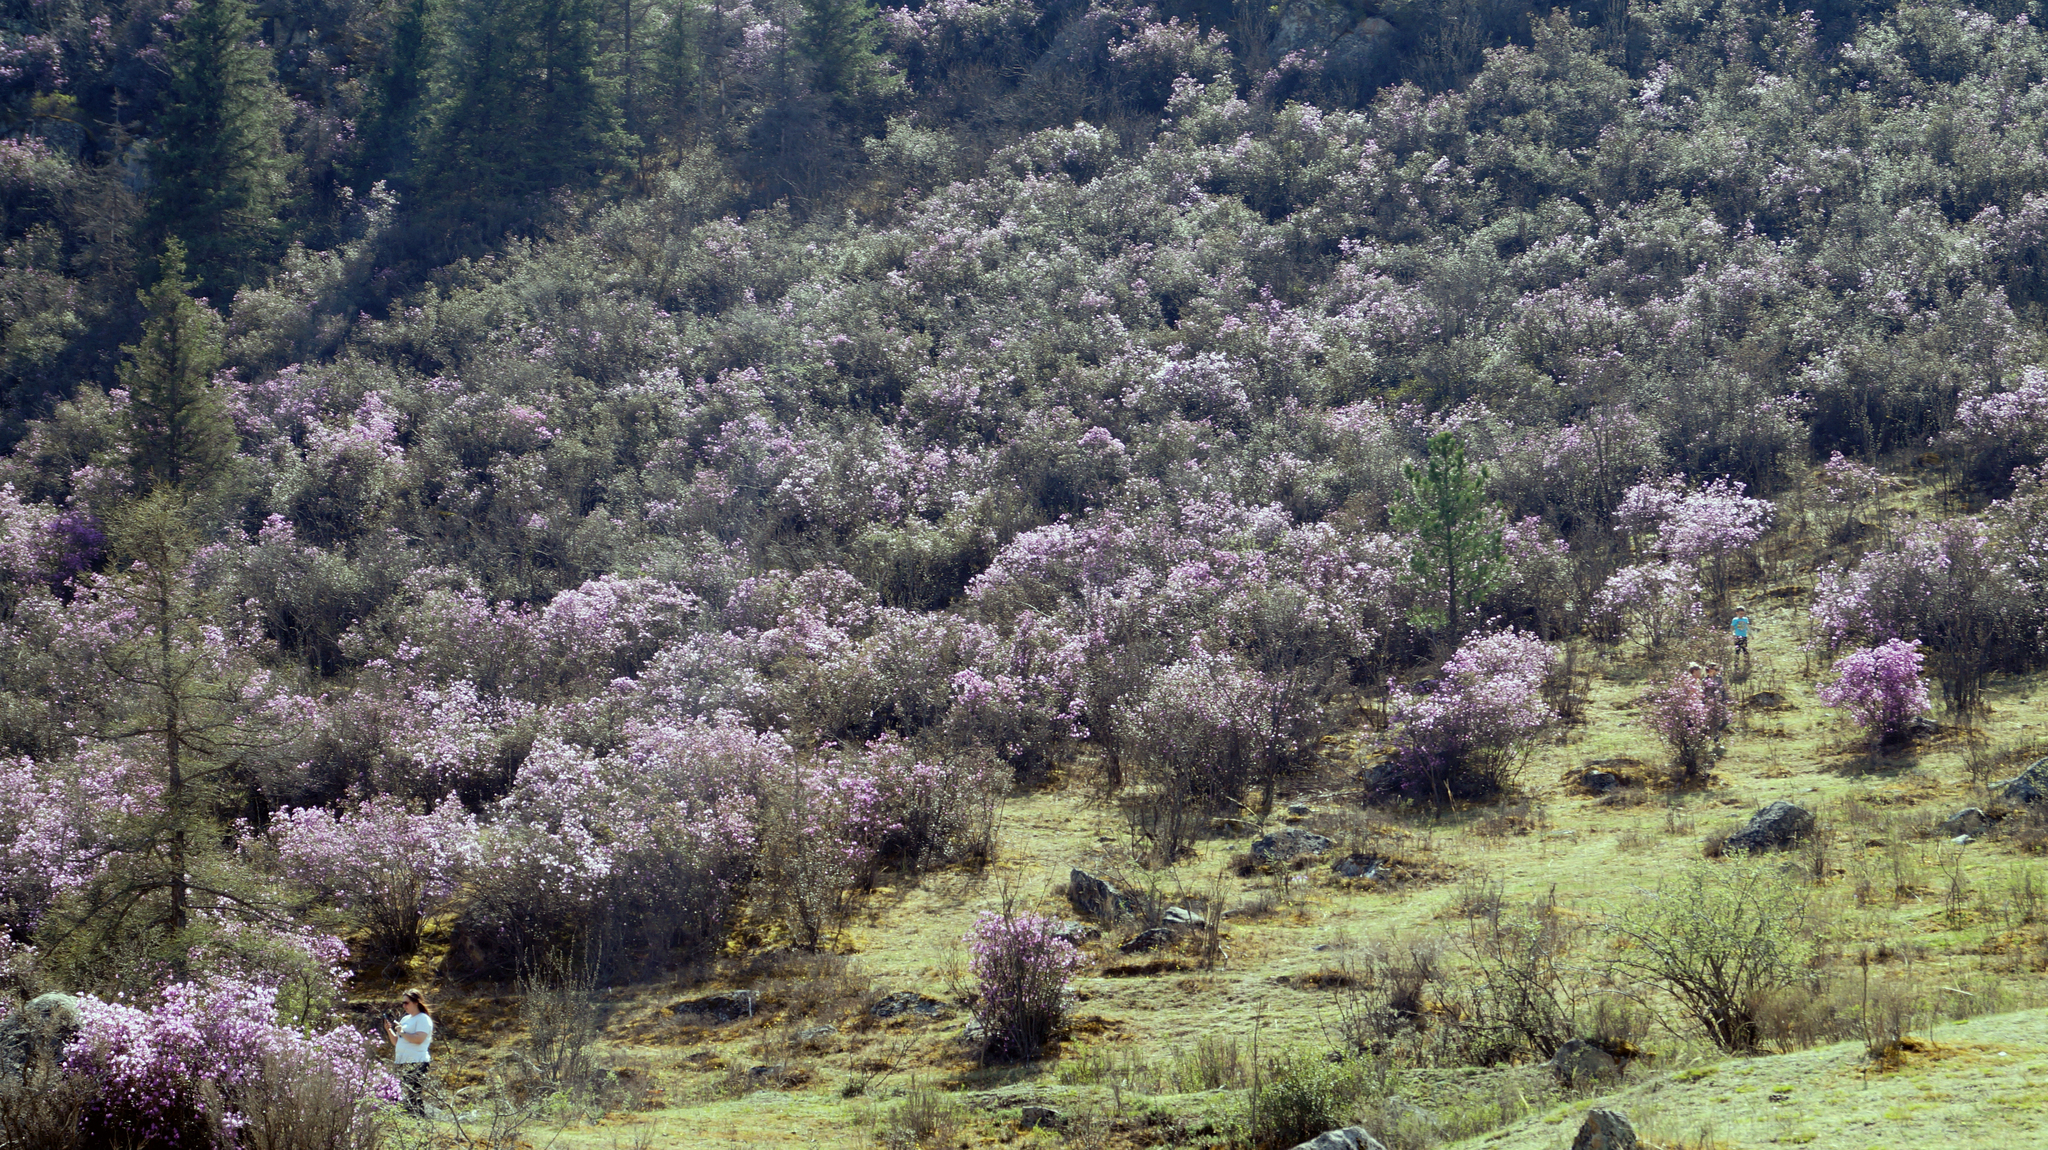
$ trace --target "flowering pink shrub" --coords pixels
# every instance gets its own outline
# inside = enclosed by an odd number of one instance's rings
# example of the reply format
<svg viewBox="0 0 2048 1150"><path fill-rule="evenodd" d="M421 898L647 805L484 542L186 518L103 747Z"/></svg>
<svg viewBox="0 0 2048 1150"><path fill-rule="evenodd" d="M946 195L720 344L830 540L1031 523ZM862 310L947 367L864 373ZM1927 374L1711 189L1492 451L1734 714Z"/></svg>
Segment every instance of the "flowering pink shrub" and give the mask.
<svg viewBox="0 0 2048 1150"><path fill-rule="evenodd" d="M453 896L464 875L483 861L478 823L452 794L429 812L418 813L393 796L379 796L344 814L312 807L284 812L273 822L271 832L284 872L358 916L381 955L402 958L417 949L422 918Z"/></svg>
<svg viewBox="0 0 2048 1150"><path fill-rule="evenodd" d="M1856 648L1837 658L1833 666L1835 681L1822 685L1817 693L1825 705L1847 711L1854 722L1868 733L1874 747L1902 736L1906 722L1932 708L1927 684L1921 673L1924 659L1914 643L1895 638L1873 648Z"/></svg>
<svg viewBox="0 0 2048 1150"><path fill-rule="evenodd" d="M345 1026L314 1034L278 1020L274 988L216 976L204 982L180 982L164 987L153 1006L80 997L80 1031L67 1047L63 1067L67 1074L89 1076L99 1085L86 1116L90 1136L113 1137L120 1146L171 1147L210 1145L220 1138L231 1139L247 1120L236 1100L266 1070L289 1065L310 1089L313 1080L357 1104L351 1109L364 1121L369 1115L360 1104L397 1101L397 1081L372 1052L366 1035Z"/></svg>
<svg viewBox="0 0 2048 1150"><path fill-rule="evenodd" d="M2015 564L2012 550L1995 545L1984 524L1971 518L1926 526L1885 549L1867 554L1856 568L1825 570L1817 579L1810 612L1819 633L1817 643L1832 654L1858 638L1879 644L1896 638L1920 644L1950 706L1967 711L1978 705L1986 676L1998 669L2021 671L2039 661L2043 650L2035 641L2042 629L2038 593L2027 583L2024 545Z"/></svg>
<svg viewBox="0 0 2048 1150"><path fill-rule="evenodd" d="M1670 639L1698 625L1704 618L1704 609L1699 599L1700 586L1692 569L1677 563L1650 563L1627 566L1611 575L1595 599L1595 614L1638 634L1646 649L1654 650Z"/></svg>
<svg viewBox="0 0 2048 1150"><path fill-rule="evenodd" d="M1557 718L1542 697L1542 687L1556 656L1552 648L1532 634L1511 629L1467 641L1442 668L1434 684L1414 692L1390 682L1393 720L1399 727L1395 756L1375 774L1372 791L1379 798L1401 797L1431 801L1478 797L1498 791L1509 780L1516 757L1529 739Z"/></svg>
<svg viewBox="0 0 2048 1150"><path fill-rule="evenodd" d="M980 912L973 928L963 937L970 947L970 966L978 990L973 1012L982 1029L985 1057L991 1060L1014 1061L1035 1057L1059 1032L1065 1016L1065 994L1071 974L1087 962L1071 943L1054 935L1058 927L1053 919L1035 914L1016 914Z"/></svg>
<svg viewBox="0 0 2048 1150"><path fill-rule="evenodd" d="M1643 723L1671 749L1674 767L1682 778L1691 779L1703 774L1710 760L1714 743L1728 723L1729 710L1726 695L1696 674L1682 673L1666 684L1651 686L1636 700Z"/></svg>

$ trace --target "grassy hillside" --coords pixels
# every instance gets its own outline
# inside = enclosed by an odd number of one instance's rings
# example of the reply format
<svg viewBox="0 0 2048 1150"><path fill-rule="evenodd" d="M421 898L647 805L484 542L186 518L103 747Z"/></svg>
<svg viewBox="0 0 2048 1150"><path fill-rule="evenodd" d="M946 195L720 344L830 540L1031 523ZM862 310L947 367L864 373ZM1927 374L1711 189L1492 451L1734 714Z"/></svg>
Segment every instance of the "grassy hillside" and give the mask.
<svg viewBox="0 0 2048 1150"><path fill-rule="evenodd" d="M1834 1024L1882 1029L1874 1016L1889 1008L1908 1039L1874 1060L1862 1040L1725 1059L1665 1009L1619 1089L1570 1090L1541 1065L1456 1066L1426 1017L1374 1055L1354 1056L1342 1113L1361 1118L1392 1146L1566 1146L1588 1105L1621 1106L1660 1147L2018 1145L2048 1122L2029 1077L2048 1053L2048 988L2048 880L2023 814L2000 807L1981 785L2048 751L2048 683L2036 676L1997 680L1981 730L1946 730L1877 758L1814 694L1817 659L1804 648L1812 570L1831 553L1788 530L1767 545L1763 577L1741 589L1757 622L1752 668L1730 682L1743 707L1706 782L1676 787L1633 711L1638 690L1688 654L1589 644L1581 658L1583 720L1531 752L1514 791L1497 803L1431 811L1361 806L1358 772L1377 756L1376 708L1353 697L1332 718L1320 760L1262 825L1220 821L1176 865L1152 867L1123 805L1086 785L1086 763L1006 802L993 861L874 890L832 954L803 955L778 946L771 932L742 930L702 983L611 988L594 1058L615 1068L612 1087L590 1105L526 1113L535 1143L569 1146L1214 1145L1242 1141L1254 1067L1348 1050L1406 964L1436 968L1419 990L1425 1017L1471 972L1472 942L1487 919L1539 903L1588 932L1575 961L1590 970L1612 943L1593 931L1772 800L1789 799L1817 813L1816 835L1769 861L1811 899L1813 992L1840 1001ZM1115 946L1135 930L1110 923L1075 982L1071 1029L1053 1055L1029 1066L981 1067L963 1033L971 989L961 939L978 913L1006 906L1077 918L1064 896L1074 866L1173 904L1225 911L1213 939L1198 932L1165 951L1124 955ZM521 998L451 990L443 1076L450 1087L481 1084L517 1060L525 1040ZM1244 852L1256 832L1296 824L1333 838L1336 849L1299 867L1251 868ZM741 988L760 995L755 1017L722 1024L672 1009L679 1000ZM1957 846L1937 823L1970 804L2008 815L2002 830ZM1881 528L1934 510L1933 482L1895 490L1870 517ZM867 1008L900 990L932 996L945 1006L939 1018L874 1019ZM1384 858L1384 881L1339 878L1327 863L1356 850ZM1028 1104L1062 1111L1063 1132L1021 1133L1017 1117ZM1593 762L1635 781L1595 796L1574 781Z"/></svg>

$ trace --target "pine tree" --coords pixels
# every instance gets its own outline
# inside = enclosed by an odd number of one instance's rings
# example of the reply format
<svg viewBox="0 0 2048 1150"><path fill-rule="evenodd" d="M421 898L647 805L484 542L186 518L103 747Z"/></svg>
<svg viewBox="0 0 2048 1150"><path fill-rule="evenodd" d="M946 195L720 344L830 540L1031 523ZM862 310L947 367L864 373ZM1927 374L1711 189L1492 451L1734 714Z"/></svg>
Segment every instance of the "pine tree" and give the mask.
<svg viewBox="0 0 2048 1150"><path fill-rule="evenodd" d="M431 202L445 213L475 225L486 214L517 210L544 192L589 184L621 161L625 140L618 127L618 103L598 77L595 36L598 19L596 0L463 0L454 7L442 89L448 94L436 110L428 142L422 150L422 188Z"/></svg>
<svg viewBox="0 0 2048 1150"><path fill-rule="evenodd" d="M810 65L816 89L831 101L835 119L859 128L878 126L883 110L882 101L901 87L901 78L885 69L883 57L875 49L876 12L870 0L802 0L803 15L795 31L794 42L799 54Z"/></svg>
<svg viewBox="0 0 2048 1150"><path fill-rule="evenodd" d="M53 950L88 962L116 951L160 956L180 972L193 943L225 921L275 921L263 885L226 846L220 812L238 805L242 761L285 742L293 733L255 701L262 672L228 628L212 626L221 608L190 576L195 545L185 492L164 487L126 506L110 523L119 560L112 575L83 589L62 618L87 683L96 684L85 734L107 759L123 763L138 788L121 810L111 813L96 848L107 860L97 877L56 906L44 935Z"/></svg>
<svg viewBox="0 0 2048 1150"><path fill-rule="evenodd" d="M702 69L702 15L693 3L679 2L674 4L661 30L654 52L649 86L652 92L654 133L666 138L671 144L680 144L688 129L698 96Z"/></svg>
<svg viewBox="0 0 2048 1150"><path fill-rule="evenodd" d="M1464 450L1453 432L1444 432L1429 439L1424 467L1404 467L1411 490L1408 498L1391 510L1394 525L1414 535L1410 573L1429 603L1416 616L1425 623L1444 626L1453 645L1462 635L1467 609L1484 598L1500 578L1503 552L1500 518L1485 502L1484 488L1488 473L1483 466L1475 472L1467 467Z"/></svg>
<svg viewBox="0 0 2048 1150"><path fill-rule="evenodd" d="M385 179L401 190L408 189L428 109L429 81L436 48L434 33L438 7L433 0L400 0L380 65L370 78L368 106L361 136L363 147L358 166L360 184L366 188L379 179Z"/></svg>
<svg viewBox="0 0 2048 1150"><path fill-rule="evenodd" d="M147 490L161 485L201 487L231 459L236 446L234 429L212 377L222 361L222 320L189 294L192 284L184 278L184 248L175 238L164 249L158 283L138 295L148 312L140 342L122 347L126 359L119 369L120 384L129 391L128 426L137 486Z"/></svg>
<svg viewBox="0 0 2048 1150"><path fill-rule="evenodd" d="M168 54L170 76L150 158L152 179L148 221L157 237L176 236L186 244L202 292L223 302L274 252L281 234L275 211L283 195L285 165L281 134L286 109L267 53L253 41L257 31L245 0L198 0L180 20Z"/></svg>

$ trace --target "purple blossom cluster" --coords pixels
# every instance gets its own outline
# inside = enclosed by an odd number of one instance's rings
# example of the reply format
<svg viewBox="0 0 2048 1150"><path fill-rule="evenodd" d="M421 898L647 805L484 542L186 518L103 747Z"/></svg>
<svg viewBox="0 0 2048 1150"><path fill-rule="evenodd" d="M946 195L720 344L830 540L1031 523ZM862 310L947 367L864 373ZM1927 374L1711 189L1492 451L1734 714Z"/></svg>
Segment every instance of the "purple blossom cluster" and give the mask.
<svg viewBox="0 0 2048 1150"><path fill-rule="evenodd" d="M1846 711L1853 721L1867 733L1874 747L1902 737L1908 722L1932 708L1928 686L1922 675L1923 657L1915 643L1895 638L1875 647L1857 648L1840 655L1833 664L1834 680L1821 686L1817 694L1825 705Z"/></svg>
<svg viewBox="0 0 2048 1150"><path fill-rule="evenodd" d="M1729 720L1730 712L1726 690L1702 674L1689 671L1646 689L1636 701L1642 723L1671 751L1673 767L1683 780L1704 776L1711 762L1714 748Z"/></svg>
<svg viewBox="0 0 2048 1150"><path fill-rule="evenodd" d="M262 1075L289 1068L295 1089L327 1091L358 1104L396 1102L399 1084L374 1054L366 1035L345 1026L314 1034L278 1020L275 988L218 976L199 982L178 982L162 987L150 1004L80 997L80 1029L66 1049L63 1070L90 1079L97 1086L84 1115L89 1136L111 1136L126 1144L167 1147L232 1142L249 1117L240 1109L243 1096Z"/></svg>
<svg viewBox="0 0 2048 1150"><path fill-rule="evenodd" d="M1086 958L1070 942L1058 936L1059 923L1038 914L978 913L974 927L963 937L970 950L970 969L975 981L974 1015L981 1028L986 1056L994 1061L1020 1061L1036 1057L1059 1033L1065 1019L1067 987L1072 974L1086 964Z"/></svg>
<svg viewBox="0 0 2048 1150"><path fill-rule="evenodd" d="M422 813L394 796L380 795L347 812L308 808L283 812L273 820L270 831L284 874L361 918L380 953L399 958L416 950L422 919L453 897L464 878L484 862L479 824L452 794L431 810Z"/></svg>
<svg viewBox="0 0 2048 1150"><path fill-rule="evenodd" d="M1432 801L1478 797L1495 792L1511 780L1514 764L1532 737L1556 720L1556 713L1543 698L1543 687L1555 661L1555 649L1529 633L1511 629L1468 640L1443 666L1436 677L1415 690L1389 682L1393 724L1398 727L1393 757L1375 773L1373 788L1382 795Z"/></svg>

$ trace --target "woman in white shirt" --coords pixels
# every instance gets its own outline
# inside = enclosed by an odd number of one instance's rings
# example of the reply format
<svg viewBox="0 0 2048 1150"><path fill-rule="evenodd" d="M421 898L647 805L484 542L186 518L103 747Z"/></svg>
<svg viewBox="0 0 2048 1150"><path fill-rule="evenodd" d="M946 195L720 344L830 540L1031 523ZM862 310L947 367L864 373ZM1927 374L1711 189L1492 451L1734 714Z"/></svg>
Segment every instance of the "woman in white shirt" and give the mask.
<svg viewBox="0 0 2048 1150"><path fill-rule="evenodd" d="M402 1004L405 1015L395 1029L388 1020L383 1025L384 1036L394 1043L394 1060L400 1081L405 1109L415 1116L425 1116L423 1092L431 1060L430 1049L433 1033L433 1023L429 1009L420 990L410 989L404 992Z"/></svg>

